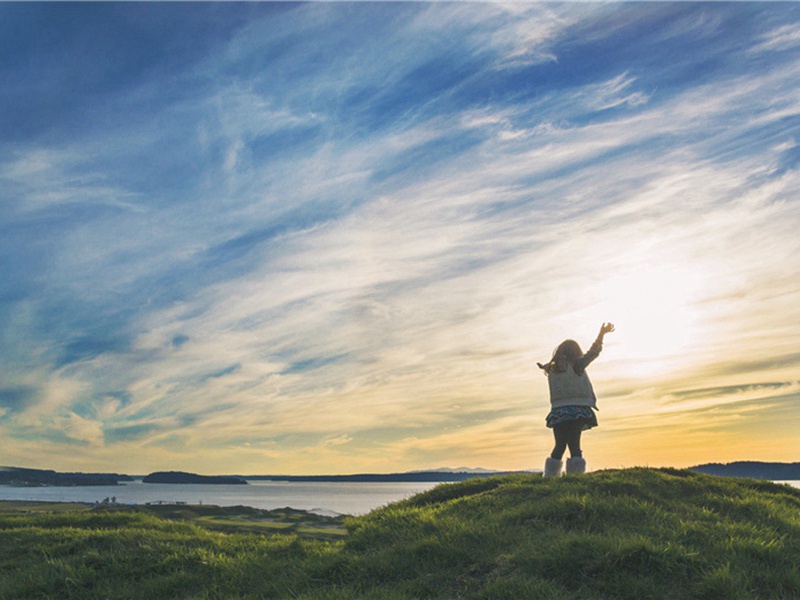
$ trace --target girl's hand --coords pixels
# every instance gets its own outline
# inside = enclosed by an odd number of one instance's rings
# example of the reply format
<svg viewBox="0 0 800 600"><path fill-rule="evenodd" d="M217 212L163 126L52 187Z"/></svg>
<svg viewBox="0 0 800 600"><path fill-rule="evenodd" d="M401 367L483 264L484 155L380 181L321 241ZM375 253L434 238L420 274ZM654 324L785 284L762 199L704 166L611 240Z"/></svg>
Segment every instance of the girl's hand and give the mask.
<svg viewBox="0 0 800 600"><path fill-rule="evenodd" d="M613 332L615 329L614 325L611 323L603 323L600 329L600 336L602 336L607 333Z"/></svg>

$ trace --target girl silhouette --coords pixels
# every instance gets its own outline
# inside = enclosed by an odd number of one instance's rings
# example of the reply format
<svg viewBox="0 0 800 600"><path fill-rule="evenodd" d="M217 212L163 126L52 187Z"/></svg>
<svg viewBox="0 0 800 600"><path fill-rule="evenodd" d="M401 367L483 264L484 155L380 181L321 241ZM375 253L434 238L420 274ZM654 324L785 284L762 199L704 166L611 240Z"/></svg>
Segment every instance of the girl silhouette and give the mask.
<svg viewBox="0 0 800 600"><path fill-rule="evenodd" d="M555 445L550 456L545 461L544 477L552 477L561 475L563 464L562 458L566 448L569 447L571 457L567 461L566 474L579 474L585 472L586 466L580 446L581 432L599 425L594 412L597 408L595 394L586 371L587 366L601 353L604 335L614 331L614 324L604 322L596 339L585 355L578 344L572 340L566 340L557 347L550 361L546 364L537 363L548 378L550 396L551 410L546 419L547 427L552 428L555 439Z"/></svg>

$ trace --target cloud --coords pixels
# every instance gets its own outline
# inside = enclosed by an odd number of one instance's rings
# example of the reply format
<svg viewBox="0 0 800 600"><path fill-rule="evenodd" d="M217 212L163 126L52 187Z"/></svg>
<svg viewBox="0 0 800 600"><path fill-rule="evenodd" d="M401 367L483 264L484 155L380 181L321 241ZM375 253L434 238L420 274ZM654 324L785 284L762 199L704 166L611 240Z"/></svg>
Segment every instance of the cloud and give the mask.
<svg viewBox="0 0 800 600"><path fill-rule="evenodd" d="M642 92L632 92L629 88L635 83L636 79L632 77L627 73L624 73L610 80L589 88L585 90L589 107L599 111L606 110L623 105L627 105L634 107L644 104L648 101L649 95Z"/></svg>
<svg viewBox="0 0 800 600"><path fill-rule="evenodd" d="M97 161L98 156L81 156L82 148L68 148L64 150L44 149L37 148L27 153L19 154L0 171L0 179L7 186L17 191L16 198L24 198L24 202L18 208L23 214L52 210L56 207L70 204L91 205L100 209L104 207L128 210L138 210L135 193L108 183L102 173L92 172L91 164Z"/></svg>
<svg viewBox="0 0 800 600"><path fill-rule="evenodd" d="M326 439L323 443L324 446L338 446L349 443L353 441L352 437L346 434L341 435L337 436Z"/></svg>
<svg viewBox="0 0 800 600"><path fill-rule="evenodd" d="M121 427L111 427L103 429L103 440L105 444L114 444L126 441L133 441L148 437L154 432L160 431L163 428L156 424L146 423L141 424L120 426Z"/></svg>
<svg viewBox="0 0 800 600"><path fill-rule="evenodd" d="M104 91L120 115L82 133L39 138L1 148L8 159L0 172L15 208L3 208L3 259L31 246L10 280L0 284L4 358L16 371L0 402L26 437L62 426L65 436L109 454L146 447L142 461L190 461L206 446L219 458L245 457L254 472L275 464L307 471L316 469L314 458L390 468L370 453L378 451L417 468L425 459L463 464L459 457L525 468L533 450L550 443L546 429L533 435L526 421L547 408L546 387L532 365L567 336L591 342L600 320L620 319L597 374L597 389L647 389L659 400L690 389L713 389L708 401L721 402L760 382L788 380L798 307L796 287L787 276L797 261L796 85L800 71L791 61L758 63L729 59L732 44L752 49L790 33L763 34L774 9L750 7L752 24L733 37L734 6L708 6L699 12L675 4L638 7L445 4L362 6L311 4L271 11L259 6L250 20L231 7L222 26L171 70L138 71L125 86ZM629 415L611 417L609 428L648 422L649 409L639 396L618 394ZM209 26L201 18L179 34ZM691 37L693 52L676 52Z"/></svg>
<svg viewBox="0 0 800 600"><path fill-rule="evenodd" d="M800 46L800 28L794 23L779 26L763 34L759 42L752 47L749 51L752 53L776 52L789 50Z"/></svg>

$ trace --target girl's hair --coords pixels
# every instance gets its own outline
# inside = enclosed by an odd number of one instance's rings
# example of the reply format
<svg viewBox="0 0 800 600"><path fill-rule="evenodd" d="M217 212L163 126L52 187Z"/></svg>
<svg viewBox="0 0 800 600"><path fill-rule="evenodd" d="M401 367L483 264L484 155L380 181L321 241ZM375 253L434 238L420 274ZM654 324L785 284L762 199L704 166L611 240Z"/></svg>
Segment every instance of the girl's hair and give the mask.
<svg viewBox="0 0 800 600"><path fill-rule="evenodd" d="M569 364L573 364L584 355L578 343L573 340L569 339L562 342L555 350L550 361L546 364L536 363L540 368L544 370L546 375L549 375L551 371L558 372L564 372Z"/></svg>

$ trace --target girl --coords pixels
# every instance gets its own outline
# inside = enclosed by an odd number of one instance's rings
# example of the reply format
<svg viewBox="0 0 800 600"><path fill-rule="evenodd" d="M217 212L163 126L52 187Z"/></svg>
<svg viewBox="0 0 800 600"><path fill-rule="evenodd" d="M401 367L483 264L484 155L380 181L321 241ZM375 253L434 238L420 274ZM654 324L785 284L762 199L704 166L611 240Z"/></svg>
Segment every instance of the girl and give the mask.
<svg viewBox="0 0 800 600"><path fill-rule="evenodd" d="M587 353L583 354L579 345L574 340L566 340L559 345L554 352L551 361L546 364L537 363L548 378L551 406L551 410L546 419L546 425L554 430L555 446L550 457L545 461L544 477L560 476L563 464L562 457L568 445L571 457L567 460L566 473L585 473L586 464L580 446L581 432L598 425L593 409L597 409L596 398L585 368L601 353L604 334L615 331L612 323L603 323L598 336Z"/></svg>

